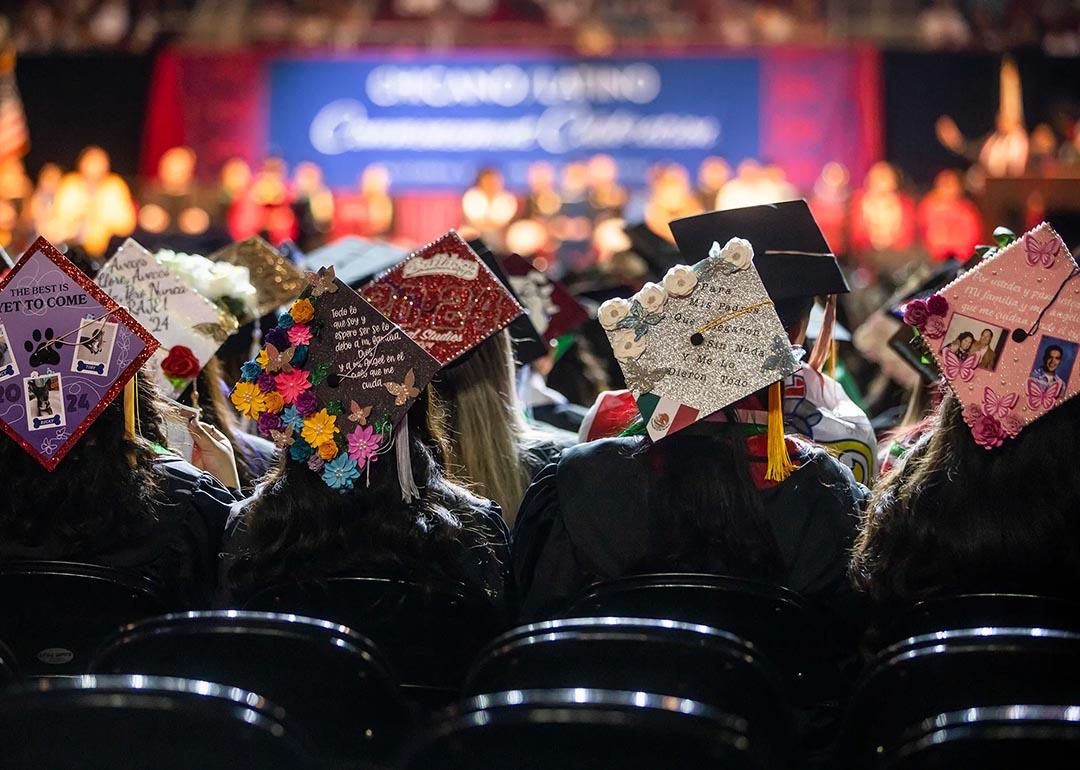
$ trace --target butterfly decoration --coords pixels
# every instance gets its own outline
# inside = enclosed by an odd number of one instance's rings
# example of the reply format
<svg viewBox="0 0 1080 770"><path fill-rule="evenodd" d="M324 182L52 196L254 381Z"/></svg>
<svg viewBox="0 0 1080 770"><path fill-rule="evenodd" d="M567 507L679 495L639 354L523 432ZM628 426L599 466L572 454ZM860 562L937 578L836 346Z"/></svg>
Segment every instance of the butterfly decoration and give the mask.
<svg viewBox="0 0 1080 770"><path fill-rule="evenodd" d="M1048 409L1052 408L1060 393L1061 389L1061 383L1057 382L1045 387L1036 380L1029 379L1026 384L1026 391L1028 406L1033 409Z"/></svg>
<svg viewBox="0 0 1080 770"><path fill-rule="evenodd" d="M309 271L305 273L308 283L312 287L311 296L316 298L328 293L335 293L338 287L335 281L335 268L332 266L320 269L317 273Z"/></svg>
<svg viewBox="0 0 1080 770"><path fill-rule="evenodd" d="M633 330L635 337L635 342L641 339L652 327L657 325L664 317L662 313L647 313L639 301L633 300L629 315L618 322L615 328L622 329L626 328Z"/></svg>
<svg viewBox="0 0 1080 770"><path fill-rule="evenodd" d="M279 449L285 449L294 443L294 438L291 430L271 430L271 437L275 445Z"/></svg>
<svg viewBox="0 0 1080 770"><path fill-rule="evenodd" d="M197 333L210 338L215 342L222 345L229 337L232 332L236 331L237 325L234 317L230 330L230 324L223 322L214 323L212 322L205 322L193 325L192 330Z"/></svg>
<svg viewBox="0 0 1080 770"><path fill-rule="evenodd" d="M270 373L282 372L287 373L292 371L291 361L295 353L295 346L290 346L285 351L280 351L272 344L268 343L265 348L267 353L267 358L266 371Z"/></svg>
<svg viewBox="0 0 1080 770"><path fill-rule="evenodd" d="M770 354L762 361L762 372L765 372L779 369L793 361L793 357L790 344L778 335L774 335L770 349Z"/></svg>
<svg viewBox="0 0 1080 770"><path fill-rule="evenodd" d="M1060 247L1060 240L1053 239L1043 244L1039 243L1032 233L1024 235L1024 247L1028 264L1033 267L1041 264L1045 268L1051 268L1055 263Z"/></svg>
<svg viewBox="0 0 1080 770"><path fill-rule="evenodd" d="M356 423L361 426L366 426L369 417L373 408L372 406L360 407L355 400L352 400L350 406L350 412L348 419L352 422Z"/></svg>
<svg viewBox="0 0 1080 770"><path fill-rule="evenodd" d="M983 400L983 413L989 416L1000 419L1006 416L1017 404L1019 400L1019 394L1015 393L1011 393L1001 397L998 396L993 389L988 386L984 389Z"/></svg>
<svg viewBox="0 0 1080 770"><path fill-rule="evenodd" d="M627 388L634 393L651 392L654 387L667 376L667 369L661 368L646 370L637 360L627 359L621 363L625 377Z"/></svg>
<svg viewBox="0 0 1080 770"><path fill-rule="evenodd" d="M964 382L969 382L973 377L978 361L976 356L970 355L962 360L951 348L945 348L943 352L944 372L946 379L951 381L959 379Z"/></svg>
<svg viewBox="0 0 1080 770"><path fill-rule="evenodd" d="M692 267L693 271L698 274L699 280L706 280L717 274L728 275L739 271L736 267L726 260L720 257L723 250L720 244L714 240L707 259L703 260Z"/></svg>
<svg viewBox="0 0 1080 770"><path fill-rule="evenodd" d="M385 387L391 394L395 396L395 406L402 406L406 404L409 399L417 397L420 391L414 386L415 380L415 371L410 368L404 377L403 382L399 384L392 382L385 383Z"/></svg>

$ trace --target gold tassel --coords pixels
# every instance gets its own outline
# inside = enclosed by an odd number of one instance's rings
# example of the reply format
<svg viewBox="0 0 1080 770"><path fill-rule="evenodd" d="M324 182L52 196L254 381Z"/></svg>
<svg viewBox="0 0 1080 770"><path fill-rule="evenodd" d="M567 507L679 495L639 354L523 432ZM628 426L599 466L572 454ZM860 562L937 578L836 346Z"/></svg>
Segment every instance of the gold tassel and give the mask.
<svg viewBox="0 0 1080 770"><path fill-rule="evenodd" d="M785 438L783 416L782 381L777 381L770 386L768 400L767 468L765 478L771 481L782 482L791 474L795 467L788 454Z"/></svg>
<svg viewBox="0 0 1080 770"><path fill-rule="evenodd" d="M125 434L128 439L134 439L136 434L137 387L136 384L137 373L124 385L124 400L123 404L125 427Z"/></svg>
<svg viewBox="0 0 1080 770"><path fill-rule="evenodd" d="M836 368L838 356L838 344L837 340L833 339L830 348L830 354L827 365L829 377L835 380L836 374Z"/></svg>

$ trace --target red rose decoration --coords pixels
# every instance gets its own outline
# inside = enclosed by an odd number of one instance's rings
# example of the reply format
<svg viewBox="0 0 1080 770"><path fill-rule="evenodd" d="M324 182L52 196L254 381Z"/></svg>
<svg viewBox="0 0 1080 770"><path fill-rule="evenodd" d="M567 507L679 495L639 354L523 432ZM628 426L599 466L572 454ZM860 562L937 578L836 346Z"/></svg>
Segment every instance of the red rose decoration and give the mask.
<svg viewBox="0 0 1080 770"><path fill-rule="evenodd" d="M1001 445L1005 437L1005 432L1000 424L994 417L983 415L976 420L972 426L972 433L976 443L986 449L990 449Z"/></svg>
<svg viewBox="0 0 1080 770"><path fill-rule="evenodd" d="M170 377L185 379L193 379L199 374L201 367L193 352L187 347L178 345L171 348L161 365L163 372Z"/></svg>
<svg viewBox="0 0 1080 770"><path fill-rule="evenodd" d="M927 318L921 331L928 339L939 339L945 335L947 328L943 316L939 315L932 315Z"/></svg>
<svg viewBox="0 0 1080 770"><path fill-rule="evenodd" d="M945 297L940 294L935 293L928 298L926 302L928 311L930 315L944 316L948 311L949 305Z"/></svg>
<svg viewBox="0 0 1080 770"><path fill-rule="evenodd" d="M903 320L907 325L919 328L924 324L929 314L929 312L926 301L920 299L916 299L907 303L904 309Z"/></svg>

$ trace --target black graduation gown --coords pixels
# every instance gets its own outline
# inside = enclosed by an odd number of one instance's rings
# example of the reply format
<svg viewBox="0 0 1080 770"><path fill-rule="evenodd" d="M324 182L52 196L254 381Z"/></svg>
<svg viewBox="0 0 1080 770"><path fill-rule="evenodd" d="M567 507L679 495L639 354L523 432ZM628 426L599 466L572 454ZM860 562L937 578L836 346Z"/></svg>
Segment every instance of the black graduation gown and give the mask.
<svg viewBox="0 0 1080 770"><path fill-rule="evenodd" d="M140 539L129 542L111 542L104 547L73 553L55 542L29 546L8 541L0 543L0 560L67 560L114 567L148 578L172 593L183 607L209 607L216 585L218 556L230 508L236 497L213 477L179 458L164 456L155 461L154 467L162 476L155 522Z"/></svg>
<svg viewBox="0 0 1080 770"><path fill-rule="evenodd" d="M632 453L640 438L612 438L583 444L564 452L560 461L540 471L524 498L513 533L514 572L524 620L547 617L560 612L591 583L634 574L636 564L661 562L648 533L656 524L647 506L652 475L646 453ZM761 492L764 508L788 571L788 587L833 611L841 625L850 624L858 603L847 576L850 552L868 491L854 479L849 469L819 448L810 448L798 469L785 481ZM729 572L722 563L710 567L719 574Z"/></svg>

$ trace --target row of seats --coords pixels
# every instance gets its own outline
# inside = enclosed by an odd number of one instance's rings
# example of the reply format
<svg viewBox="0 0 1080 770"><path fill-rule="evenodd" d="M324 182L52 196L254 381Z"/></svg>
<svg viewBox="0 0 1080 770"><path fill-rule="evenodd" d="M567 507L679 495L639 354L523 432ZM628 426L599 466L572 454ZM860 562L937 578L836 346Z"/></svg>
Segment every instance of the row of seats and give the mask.
<svg viewBox="0 0 1080 770"><path fill-rule="evenodd" d="M605 767L601 754L621 757L618 767L799 767L808 753L818 766L907 767L904 757L983 747L987 741L1041 748L1075 746L1080 684L1080 615L1073 604L1037 597L958 597L918 607L907 621L916 632L885 647L856 685L836 745L827 744L847 687L833 659L829 668L827 634L797 596L778 589L713 576L683 575L644 576L593 589L573 609L596 614L514 628L488 643L478 656L438 629L442 623L467 625L472 608L449 587L413 586L397 581L354 578L333 581L316 590L324 611L350 608L364 633L337 623L293 615L238 611L182 613L142 619L74 650L61 646L76 640L55 613L72 596L48 597L43 584L78 586L78 567L38 564L0 573L0 595L11 598L9 578L37 586L37 615L4 614L0 636L17 650L0 649L0 677L28 677L5 693L3 711L88 710L87 720L115 720L107 734L152 735L153 713L172 697L191 700L204 691L224 711L282 738L281 750L327 762L387 763L398 757L410 767ZM53 722L20 718L0 728L31 752L23 766L63 767L58 756L33 755L33 746L63 752L47 740ZM73 668L94 676L69 680L32 678L47 668ZM99 570L82 576L99 592L111 581ZM146 597L130 585L116 581L117 596ZM465 696L429 719L429 707ZM115 727L128 717L146 725L131 730ZM98 617L93 607L83 603L81 616ZM604 616L617 608L639 617ZM348 606L342 594L367 601ZM474 626L471 641L487 638ZM701 623L705 612L720 625ZM404 641L398 629L417 633ZM230 698L249 706L224 706Z"/></svg>

